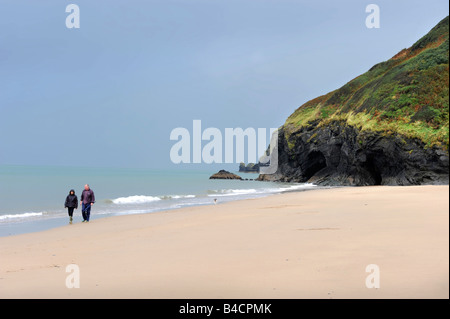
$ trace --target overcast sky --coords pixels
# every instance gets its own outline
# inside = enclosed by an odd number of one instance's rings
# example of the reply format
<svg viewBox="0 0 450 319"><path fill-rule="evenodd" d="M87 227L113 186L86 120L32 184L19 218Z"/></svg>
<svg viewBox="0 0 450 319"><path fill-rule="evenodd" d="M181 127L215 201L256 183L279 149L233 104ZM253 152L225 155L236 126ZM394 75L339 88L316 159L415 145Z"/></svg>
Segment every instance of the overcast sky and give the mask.
<svg viewBox="0 0 450 319"><path fill-rule="evenodd" d="M443 0L419 1L377 1L225 0L70 0L0 0L0 164L170 168L177 166L170 161L169 152L174 143L168 138L175 127L184 127L191 131L193 119L201 119L203 128L214 127L220 129L241 127L264 128L279 127L296 108L311 99L340 87L375 64L388 59L402 49L410 46L449 13L448 2ZM372 2L380 7L380 29L368 29L365 24L367 14L364 9ZM66 29L66 5L76 3L80 9L80 29Z"/></svg>

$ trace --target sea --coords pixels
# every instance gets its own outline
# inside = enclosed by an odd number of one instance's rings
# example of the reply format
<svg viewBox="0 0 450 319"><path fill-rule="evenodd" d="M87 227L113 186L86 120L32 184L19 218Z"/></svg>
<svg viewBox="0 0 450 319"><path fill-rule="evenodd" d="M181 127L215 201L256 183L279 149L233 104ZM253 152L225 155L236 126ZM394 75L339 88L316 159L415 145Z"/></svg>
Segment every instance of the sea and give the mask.
<svg viewBox="0 0 450 319"><path fill-rule="evenodd" d="M68 211L64 207L65 198L73 188L79 199L85 184L89 184L95 194L96 202L91 211L91 221L110 216L137 214L146 214L190 206L207 205L218 205L230 201L262 197L287 192L310 190L317 187L312 184L301 184L255 181L259 174L233 172L248 180L212 180L208 178L218 171L208 170L177 170L114 168L103 168L0 165L0 237L40 231L69 224ZM82 222L81 206L74 213L74 223Z"/></svg>

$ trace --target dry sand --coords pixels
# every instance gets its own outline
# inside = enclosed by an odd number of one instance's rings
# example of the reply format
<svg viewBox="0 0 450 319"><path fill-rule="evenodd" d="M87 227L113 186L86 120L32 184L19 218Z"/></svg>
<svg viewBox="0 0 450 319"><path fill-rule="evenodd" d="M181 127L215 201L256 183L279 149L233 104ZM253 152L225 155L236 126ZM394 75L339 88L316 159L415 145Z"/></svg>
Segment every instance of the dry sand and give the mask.
<svg viewBox="0 0 450 319"><path fill-rule="evenodd" d="M131 215L98 219L86 224L74 224L42 232L0 238L0 298L449 298L449 186L388 187L368 187L328 189L276 195L264 198L140 215ZM372 274L365 271L368 264L376 264L379 268L380 288L366 288L366 277ZM80 288L66 288L66 277L76 274L65 270L70 263L79 266Z"/></svg>

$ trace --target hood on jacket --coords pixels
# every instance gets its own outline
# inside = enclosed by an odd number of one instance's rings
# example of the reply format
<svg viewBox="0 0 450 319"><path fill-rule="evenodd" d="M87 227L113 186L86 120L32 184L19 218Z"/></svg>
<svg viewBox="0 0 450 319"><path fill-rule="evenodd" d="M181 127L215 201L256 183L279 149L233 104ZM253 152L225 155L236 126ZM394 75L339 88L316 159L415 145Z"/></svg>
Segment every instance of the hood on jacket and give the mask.
<svg viewBox="0 0 450 319"><path fill-rule="evenodd" d="M71 195L72 191L74 196L75 195L75 191L76 190L72 189L69 191L69 195Z"/></svg>

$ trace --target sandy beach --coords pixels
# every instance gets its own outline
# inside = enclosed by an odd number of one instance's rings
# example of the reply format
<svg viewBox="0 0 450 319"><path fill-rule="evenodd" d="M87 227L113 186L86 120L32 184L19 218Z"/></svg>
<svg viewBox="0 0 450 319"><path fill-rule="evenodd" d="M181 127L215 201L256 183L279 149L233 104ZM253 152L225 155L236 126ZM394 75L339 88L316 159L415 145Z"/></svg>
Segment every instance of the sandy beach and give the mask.
<svg viewBox="0 0 450 319"><path fill-rule="evenodd" d="M0 298L290 298L449 298L449 186L386 187L385 186L326 189L282 194L209 206L200 206L147 214L110 217L94 220L88 224L80 223L40 232L0 238ZM365 279L374 273L366 272L366 266L376 264L379 270L379 288L367 288ZM67 288L65 279L75 274L65 268L74 263L79 269L79 288Z"/></svg>

